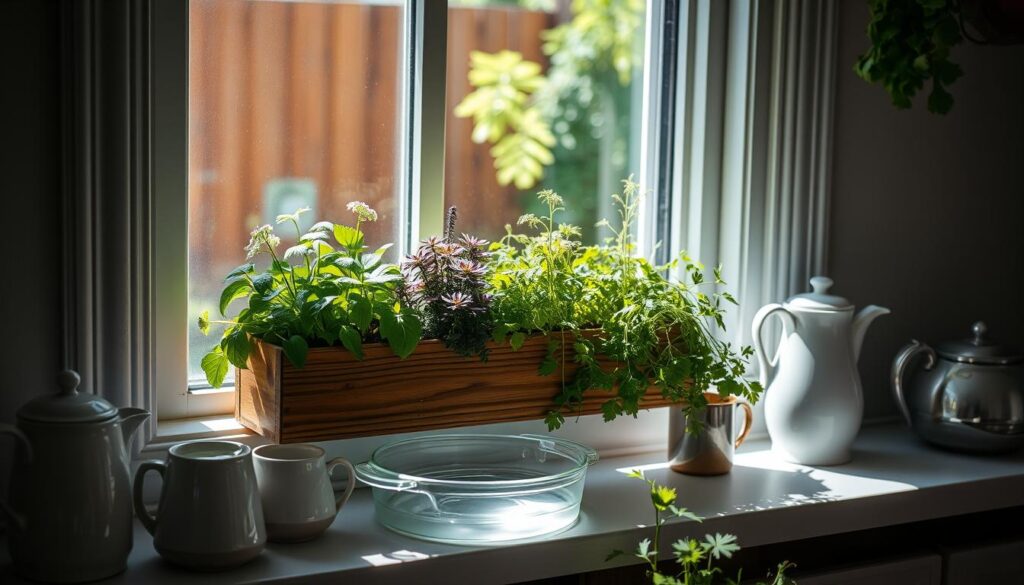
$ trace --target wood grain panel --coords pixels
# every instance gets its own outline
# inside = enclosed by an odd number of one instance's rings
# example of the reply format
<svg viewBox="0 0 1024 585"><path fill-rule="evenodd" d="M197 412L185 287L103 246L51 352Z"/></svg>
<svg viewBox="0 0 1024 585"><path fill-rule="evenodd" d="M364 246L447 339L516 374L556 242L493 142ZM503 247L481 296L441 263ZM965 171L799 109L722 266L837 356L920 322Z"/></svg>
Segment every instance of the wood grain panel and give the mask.
<svg viewBox="0 0 1024 585"><path fill-rule="evenodd" d="M473 120L454 116L454 108L474 89L468 82L471 51L496 52L506 50L521 52L524 57L547 66L541 48L540 32L555 25L550 14L511 7L490 7L486 9L474 8L449 8L448 17L449 28L447 58L447 97L445 177L445 205L457 205L461 216L460 230L491 239L504 235L504 225L515 220L523 213L522 198L514 186L501 187L497 182L490 144L477 144L472 141Z"/></svg>
<svg viewBox="0 0 1024 585"><path fill-rule="evenodd" d="M270 439L284 443L327 440L512 421L543 419L563 385L561 375L539 376L536 371L546 352L547 337L533 337L516 352L507 346L492 346L488 361L457 356L436 340L421 342L414 353L402 361L384 344L365 344L362 362L341 348L312 348L303 369L294 368L283 356L279 347L257 341L247 370L237 371L238 406L235 414L241 424ZM600 406L612 393L591 392L584 400L581 414L600 413ZM642 404L646 408L670 405L653 386ZM567 353L566 379L571 378L575 368L571 353Z"/></svg>
<svg viewBox="0 0 1024 585"><path fill-rule="evenodd" d="M236 370L236 402L235 415L237 420L246 427L256 431L263 436L275 442L280 440L280 398L282 355L280 349L269 344L257 343L249 361L250 368L246 370Z"/></svg>
<svg viewBox="0 0 1024 585"><path fill-rule="evenodd" d="M363 226L369 243L395 242L401 229L397 224L398 185L401 172L402 74L408 56L403 54L404 7L375 4L263 2L244 0L191 0L190 5L189 171L190 274L194 299L216 299L223 273L244 261L242 249L252 228L265 222L263 193L268 181L284 178L310 179L317 185L319 219L346 222L351 216L344 207L351 200L365 200L379 212L381 221ZM459 230L493 238L504 234L503 224L514 221L524 210L517 189L497 186L490 146L471 142L472 121L453 117L453 106L472 90L467 79L471 50L515 50L543 64L540 32L557 24L553 14L504 6L449 9L448 94L445 180L447 203L459 205L463 220ZM281 228L280 234L290 245L290 230Z"/></svg>

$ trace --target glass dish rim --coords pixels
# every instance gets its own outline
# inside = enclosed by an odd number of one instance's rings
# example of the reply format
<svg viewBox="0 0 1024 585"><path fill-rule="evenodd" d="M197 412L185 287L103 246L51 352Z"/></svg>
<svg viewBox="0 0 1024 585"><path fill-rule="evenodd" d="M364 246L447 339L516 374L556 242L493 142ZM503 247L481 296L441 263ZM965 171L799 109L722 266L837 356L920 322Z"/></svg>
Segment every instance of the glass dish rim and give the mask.
<svg viewBox="0 0 1024 585"><path fill-rule="evenodd" d="M375 448L364 467L384 476L384 478L415 482L417 487L434 485L443 486L474 487L530 486L531 485L542 486L548 483L585 474L588 467L598 460L598 455L594 449L573 441L561 438L527 434L509 435L478 433L459 434L455 433L447 433L404 439ZM433 440L472 439L503 439L530 440L538 442L549 441L574 448L579 452L583 461L576 463L576 467L559 473L535 478L507 480L484 480L474 481L438 479L395 472L377 463L376 458L381 451L410 443Z"/></svg>

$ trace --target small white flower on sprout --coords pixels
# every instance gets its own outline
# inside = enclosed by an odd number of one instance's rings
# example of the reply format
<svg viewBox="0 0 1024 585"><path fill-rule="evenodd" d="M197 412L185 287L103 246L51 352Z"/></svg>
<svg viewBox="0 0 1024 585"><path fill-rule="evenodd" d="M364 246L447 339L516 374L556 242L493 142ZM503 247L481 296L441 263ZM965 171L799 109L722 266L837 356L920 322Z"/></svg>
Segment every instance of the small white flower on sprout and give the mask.
<svg viewBox="0 0 1024 585"><path fill-rule="evenodd" d="M249 242L245 248L247 259L252 259L261 252L266 251L270 251L277 247L280 243L280 239L273 234L273 228L269 225L265 224L252 230Z"/></svg>
<svg viewBox="0 0 1024 585"><path fill-rule="evenodd" d="M354 201L347 204L346 208L356 216L358 221L376 221L378 218L377 212L364 202L358 201Z"/></svg>

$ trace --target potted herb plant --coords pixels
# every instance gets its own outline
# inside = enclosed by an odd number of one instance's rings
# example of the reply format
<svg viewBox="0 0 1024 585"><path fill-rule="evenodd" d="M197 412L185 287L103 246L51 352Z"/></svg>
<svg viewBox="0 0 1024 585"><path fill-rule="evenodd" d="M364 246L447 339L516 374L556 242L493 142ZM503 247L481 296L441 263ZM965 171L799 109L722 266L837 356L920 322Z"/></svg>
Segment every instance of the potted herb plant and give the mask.
<svg viewBox="0 0 1024 585"><path fill-rule="evenodd" d="M542 191L538 196L548 209L546 216L523 215L517 222L534 233L518 234L509 225L507 237L491 251L494 293L495 340L507 338L513 348L531 334L549 337L547 354L539 369L540 374L562 373L562 389L545 418L550 429L558 428L567 413L578 413L587 396L597 391L604 396L600 407L606 421L621 415L636 415L652 386L668 401L702 408L706 403L703 392L714 385L722 395L739 395L756 402L761 390L759 383L747 381L743 375L751 349L745 346L738 353L717 338L710 329L712 323L724 329L723 303L736 303L730 294L713 289L723 283L717 268L712 282L705 281L703 266L684 254L660 267L636 255L631 230L635 222L641 195L638 183L626 179L622 194L612 195L619 221L598 223L611 233L605 244L585 247L579 242L580 228L556 221L564 202L555 192ZM680 280L670 280L665 274L681 274Z"/></svg>
<svg viewBox="0 0 1024 585"><path fill-rule="evenodd" d="M462 356L479 355L482 360L486 360L493 323L491 312L491 296L488 292L486 259L490 256L486 249L488 242L466 234L456 238L455 231L457 212L454 206L447 211L444 237L429 237L403 264L406 281L401 290L403 299L420 312L426 323L425 332L427 337L442 340L447 348Z"/></svg>
<svg viewBox="0 0 1024 585"><path fill-rule="evenodd" d="M231 272L221 298L222 314L235 300L246 303L234 319L212 321L204 314L199 326L207 332L213 323L226 326L220 342L202 361L211 384L221 384L229 366L238 367L236 415L243 425L279 442L322 440L516 420L545 419L553 430L569 415L602 413L606 420L658 406L702 407L708 386L756 401L761 387L742 378L749 348L735 352L711 333L712 323L722 324L723 303L734 302L728 294L711 290L722 280L705 281L703 266L684 255L663 267L636 257L630 230L639 205L639 186L627 180L623 194L613 196L620 215L604 245L583 246L577 228L556 221L563 205L557 194L544 190L539 196L549 210L545 216L524 215L517 223L531 233L517 233L510 227L503 241L489 245L469 235L455 236L455 211L450 209L445 234L426 240L400 267L383 261L387 245L370 252L359 225L377 219L373 210L358 202L349 205L356 218L355 227L320 222L301 235L296 214L279 217L277 223L294 225L300 242L277 257L278 240L268 225L253 231L248 254L269 256L269 267L259 273L251 262ZM683 278L677 282L664 275L678 272Z"/></svg>
<svg viewBox="0 0 1024 585"><path fill-rule="evenodd" d="M268 224L252 230L246 250L248 262L229 272L218 306L223 316L234 300L245 299L246 305L232 320L212 322L207 311L200 316L199 326L205 335L214 324L227 326L220 341L203 359L201 364L211 386L221 386L230 365L245 369L254 344L272 344L280 347L291 363L300 368L304 365L311 345L327 347L338 342L357 357L362 355L362 340L384 340L398 357L406 357L419 341L422 327L416 312L398 303L398 293L402 280L398 266L383 262L383 255L392 245L387 243L371 253L365 244L361 224L377 220L377 213L364 202L352 202L347 207L356 217L355 227L318 221L306 234L300 230L298 219L308 208L276 217L276 223L294 225L298 242L279 257L277 251L280 241ZM269 257L269 266L260 273L252 261L263 255Z"/></svg>

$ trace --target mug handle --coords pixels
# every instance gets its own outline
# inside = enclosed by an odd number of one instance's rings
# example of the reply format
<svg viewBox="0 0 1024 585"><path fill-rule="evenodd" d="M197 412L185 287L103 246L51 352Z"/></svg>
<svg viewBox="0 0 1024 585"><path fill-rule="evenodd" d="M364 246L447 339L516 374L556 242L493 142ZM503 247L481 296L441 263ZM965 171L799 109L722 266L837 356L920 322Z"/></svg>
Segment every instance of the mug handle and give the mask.
<svg viewBox="0 0 1024 585"><path fill-rule="evenodd" d="M136 514L142 524L151 535L155 535L155 531L157 526L157 518L148 512L144 504L143 497L143 491L145 476L148 471L157 471L164 480L167 466L166 463L157 460L143 461L136 471L133 489L133 497Z"/></svg>
<svg viewBox="0 0 1024 585"><path fill-rule="evenodd" d="M351 496L356 485L356 474L353 465L346 459L339 457L329 461L326 468L328 476L331 477L335 468L339 466L344 466L348 473L348 478L346 483L346 487L343 493L337 497L335 502L336 506L336 514Z"/></svg>
<svg viewBox="0 0 1024 585"><path fill-rule="evenodd" d="M744 425L740 434L737 438L734 444L734 448L737 448L744 442L752 428L753 415L752 408L747 402L738 402L738 405L742 407L744 411Z"/></svg>

